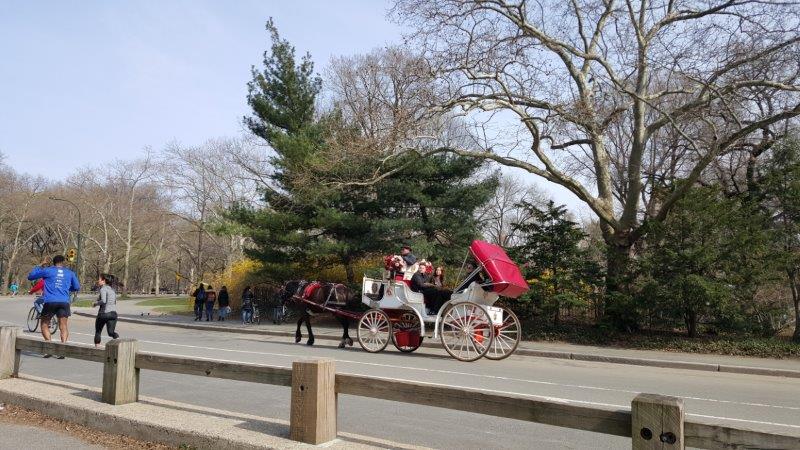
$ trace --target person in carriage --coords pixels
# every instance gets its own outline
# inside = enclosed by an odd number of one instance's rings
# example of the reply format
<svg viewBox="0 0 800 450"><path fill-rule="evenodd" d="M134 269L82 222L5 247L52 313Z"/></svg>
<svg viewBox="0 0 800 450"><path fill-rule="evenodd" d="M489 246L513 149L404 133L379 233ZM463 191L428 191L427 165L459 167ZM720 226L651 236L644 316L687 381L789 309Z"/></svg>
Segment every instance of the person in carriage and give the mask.
<svg viewBox="0 0 800 450"><path fill-rule="evenodd" d="M405 245L401 247L400 255L390 255L385 258L385 268L389 271L388 275L388 279L405 282L406 284L410 286L410 281L413 275L417 272L419 265L418 261L410 246Z"/></svg>
<svg viewBox="0 0 800 450"><path fill-rule="evenodd" d="M452 291L445 288L441 285L437 285L432 264L424 260L420 261L418 271L412 276L411 283L411 290L423 294L424 301L428 315L436 315L443 304L451 299Z"/></svg>
<svg viewBox="0 0 800 450"><path fill-rule="evenodd" d="M415 255L413 255L411 246L405 245L401 247L400 254L407 267L412 266L417 263L417 259Z"/></svg>

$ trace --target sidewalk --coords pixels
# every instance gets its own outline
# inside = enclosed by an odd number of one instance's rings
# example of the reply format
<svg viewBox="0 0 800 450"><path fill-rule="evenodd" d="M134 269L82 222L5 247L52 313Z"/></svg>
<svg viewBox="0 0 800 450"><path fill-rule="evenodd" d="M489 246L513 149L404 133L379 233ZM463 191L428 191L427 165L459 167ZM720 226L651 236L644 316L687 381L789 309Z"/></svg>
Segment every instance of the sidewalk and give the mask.
<svg viewBox="0 0 800 450"><path fill-rule="evenodd" d="M62 450L102 450L104 447L93 445L80 440L67 434L62 433L37 427L14 424L0 423L0 448L11 449L42 449L49 448Z"/></svg>
<svg viewBox="0 0 800 450"><path fill-rule="evenodd" d="M119 434L142 440L158 442L176 447L183 446L205 449L225 448L247 450L272 448L289 449L314 447L288 439L289 430L288 421L267 418L146 397L140 397L138 402L116 406L100 402L100 391L92 387L29 376L0 380L0 401L38 411L46 415L114 434ZM339 431L338 438L323 447L332 449L419 448L393 442ZM58 445L47 447L39 447L28 445L5 447L0 439L0 448L65 448Z"/></svg>

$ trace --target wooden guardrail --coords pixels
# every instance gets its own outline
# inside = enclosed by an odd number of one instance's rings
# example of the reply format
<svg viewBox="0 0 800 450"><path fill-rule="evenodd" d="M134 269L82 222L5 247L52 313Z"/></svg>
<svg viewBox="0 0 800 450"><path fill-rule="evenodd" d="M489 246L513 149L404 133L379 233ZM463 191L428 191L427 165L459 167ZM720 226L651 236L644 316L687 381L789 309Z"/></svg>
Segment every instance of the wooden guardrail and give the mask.
<svg viewBox="0 0 800 450"><path fill-rule="evenodd" d="M0 327L0 379L18 375L21 352L44 353L103 363L102 401L112 404L122 404L138 401L139 370L151 370L291 387L290 436L294 440L314 444L328 442L336 437L336 395L341 394L374 398L457 410L620 436L632 437L632 449L681 449L688 447L716 449L723 448L745 448L800 449L800 431L753 423L762 429L734 426L726 422L702 418L685 419L683 399L652 394L640 394L632 402L630 410L621 408L577 405L569 402L519 395L496 393L481 390L347 374L336 374L333 359L322 359L293 362L292 368L246 363L222 362L209 359L168 355L139 351L135 340L121 339L109 342L104 350L80 345L45 342L18 335L18 327Z"/></svg>

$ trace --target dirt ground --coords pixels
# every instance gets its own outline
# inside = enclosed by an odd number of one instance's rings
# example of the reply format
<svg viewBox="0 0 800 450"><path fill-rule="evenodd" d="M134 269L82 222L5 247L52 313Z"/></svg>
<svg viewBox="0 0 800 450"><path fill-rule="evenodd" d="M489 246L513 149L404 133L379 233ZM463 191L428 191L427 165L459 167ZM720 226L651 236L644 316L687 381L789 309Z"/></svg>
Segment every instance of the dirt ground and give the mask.
<svg viewBox="0 0 800 450"><path fill-rule="evenodd" d="M4 403L0 412L0 422L37 427L68 434L87 443L112 449L131 450L166 450L174 448L161 444L141 441L124 436L107 433L96 430L80 425L55 419L35 411Z"/></svg>

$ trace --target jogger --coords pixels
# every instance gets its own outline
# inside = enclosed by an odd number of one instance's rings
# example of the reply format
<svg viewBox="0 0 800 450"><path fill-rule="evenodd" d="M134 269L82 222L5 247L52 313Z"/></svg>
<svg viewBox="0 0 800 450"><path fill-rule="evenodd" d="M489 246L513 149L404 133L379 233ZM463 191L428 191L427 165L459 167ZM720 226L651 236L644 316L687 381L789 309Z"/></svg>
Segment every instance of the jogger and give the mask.
<svg viewBox="0 0 800 450"><path fill-rule="evenodd" d="M116 304L116 294L112 286L116 284L114 276L109 274L101 274L98 280L99 292L99 296L94 306L100 306L95 324L95 330L94 343L97 348L101 341L101 334L104 327L106 327L108 335L114 339L118 339L119 335L115 331L117 319Z"/></svg>

